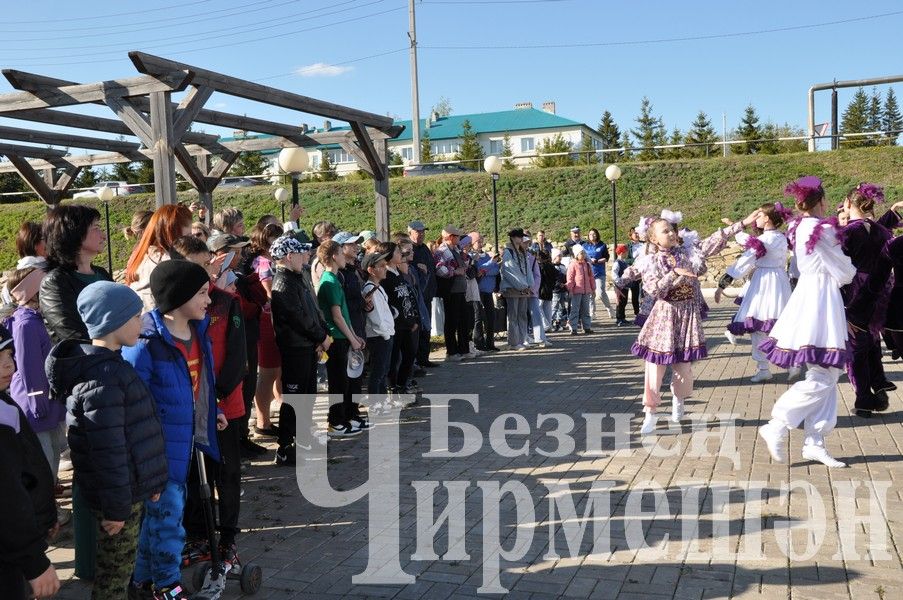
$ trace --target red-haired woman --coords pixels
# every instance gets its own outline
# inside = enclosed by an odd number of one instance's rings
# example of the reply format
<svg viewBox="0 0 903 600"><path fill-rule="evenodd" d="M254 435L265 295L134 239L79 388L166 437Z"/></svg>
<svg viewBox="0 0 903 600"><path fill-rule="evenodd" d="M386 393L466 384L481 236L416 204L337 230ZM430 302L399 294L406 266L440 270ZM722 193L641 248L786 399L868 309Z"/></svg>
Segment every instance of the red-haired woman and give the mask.
<svg viewBox="0 0 903 600"><path fill-rule="evenodd" d="M160 263L175 257L179 257L178 253L174 254L173 245L176 239L191 234L192 215L187 207L180 205L166 205L158 209L151 218L139 242L133 250L126 267L125 282L142 298L146 312L156 307L150 291L150 274Z"/></svg>

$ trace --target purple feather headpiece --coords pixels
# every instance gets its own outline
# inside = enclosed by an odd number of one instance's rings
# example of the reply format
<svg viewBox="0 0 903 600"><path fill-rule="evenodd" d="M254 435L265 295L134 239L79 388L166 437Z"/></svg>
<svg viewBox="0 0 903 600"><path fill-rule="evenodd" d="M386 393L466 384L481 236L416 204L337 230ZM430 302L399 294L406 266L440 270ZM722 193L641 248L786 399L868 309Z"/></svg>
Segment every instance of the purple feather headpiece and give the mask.
<svg viewBox="0 0 903 600"><path fill-rule="evenodd" d="M852 193L871 200L876 204L880 204L884 202L885 198L883 188L879 185L863 182L857 185Z"/></svg>
<svg viewBox="0 0 903 600"><path fill-rule="evenodd" d="M778 201L774 203L774 211L781 216L784 221L787 222L792 218L793 214L792 210L784 206L782 202Z"/></svg>
<svg viewBox="0 0 903 600"><path fill-rule="evenodd" d="M795 197L797 204L808 203L822 199L824 196L824 192L820 178L813 176L804 176L792 182L785 187L784 194L789 197Z"/></svg>

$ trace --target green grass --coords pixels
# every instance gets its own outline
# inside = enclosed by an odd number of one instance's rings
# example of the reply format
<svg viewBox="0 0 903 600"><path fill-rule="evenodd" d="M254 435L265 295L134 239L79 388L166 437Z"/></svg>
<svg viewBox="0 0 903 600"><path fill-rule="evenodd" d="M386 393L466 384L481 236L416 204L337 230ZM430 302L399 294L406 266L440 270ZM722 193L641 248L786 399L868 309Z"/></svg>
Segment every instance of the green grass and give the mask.
<svg viewBox="0 0 903 600"><path fill-rule="evenodd" d="M664 206L684 212L685 224L705 234L715 229L721 216L739 218L761 203L781 199L784 184L801 175L812 174L823 178L831 203L839 202L845 193L860 180L885 184L888 205L903 196L903 148L889 147L769 156L736 157L622 164L623 175L618 185L618 211L619 239L625 239L627 228L634 226L641 215L658 213ZM499 226L501 234L515 226L546 230L553 240L564 240L571 226L597 227L605 240L611 237L611 191L601 166L504 171L498 183ZM419 217L430 229L430 237L437 236L442 226L451 223L469 230L477 228L491 241L492 212L490 179L483 173L414 178L392 178L390 186L391 222L394 230L402 230L409 220ZM373 187L369 180L304 183L300 189L305 212L301 222L308 230L316 220L329 219L352 231L374 228ZM260 186L215 194L215 207L238 206L245 212L248 229L264 213L280 214L271 188ZM24 219L42 219L44 205L35 202L0 206L0 265L7 267L15 262L13 234ZM114 268L122 268L131 249L120 232L129 223L133 210L153 207L153 196L144 195L115 199L111 204ZM183 192L179 197L188 202L196 196ZM98 257L98 264L106 264L106 255Z"/></svg>

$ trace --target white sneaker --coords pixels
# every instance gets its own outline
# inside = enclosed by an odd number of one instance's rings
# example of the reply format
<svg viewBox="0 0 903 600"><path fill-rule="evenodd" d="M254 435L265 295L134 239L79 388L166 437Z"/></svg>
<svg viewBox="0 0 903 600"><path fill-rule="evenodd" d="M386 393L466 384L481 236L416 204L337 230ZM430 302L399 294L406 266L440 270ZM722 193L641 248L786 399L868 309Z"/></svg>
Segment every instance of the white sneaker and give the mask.
<svg viewBox="0 0 903 600"><path fill-rule="evenodd" d="M674 397L672 401L672 405L671 420L674 423L679 423L684 415L684 401L675 397Z"/></svg>
<svg viewBox="0 0 903 600"><path fill-rule="evenodd" d="M756 374L751 377L750 381L753 383L758 383L767 381L771 380L773 376L771 372L767 370L759 370Z"/></svg>
<svg viewBox="0 0 903 600"><path fill-rule="evenodd" d="M483 355L484 353L476 348L475 344L473 341L469 342L469 350L470 350L469 354L473 356L470 357L474 357Z"/></svg>
<svg viewBox="0 0 903 600"><path fill-rule="evenodd" d="M802 457L805 459L815 461L821 463L830 468L845 468L847 464L830 456L825 448L821 446L809 445L804 445L802 452Z"/></svg>
<svg viewBox="0 0 903 600"><path fill-rule="evenodd" d="M782 463L786 460L784 449L785 437L785 433L784 428L769 422L759 428L759 434L765 442L772 458L775 462Z"/></svg>
<svg viewBox="0 0 903 600"><path fill-rule="evenodd" d="M640 435L646 435L650 434L655 430L657 423L657 415L653 412L646 412L643 423L640 429Z"/></svg>
<svg viewBox="0 0 903 600"><path fill-rule="evenodd" d="M788 381L793 381L797 379L801 376L802 370L800 367L792 367L788 369Z"/></svg>
<svg viewBox="0 0 903 600"><path fill-rule="evenodd" d="M724 330L724 334L728 342L732 345L737 345L737 339L735 335L731 332L728 330Z"/></svg>
<svg viewBox="0 0 903 600"><path fill-rule="evenodd" d="M610 309L605 309L607 310L608 318L610 319L614 318L613 317L612 309L608 308Z"/></svg>

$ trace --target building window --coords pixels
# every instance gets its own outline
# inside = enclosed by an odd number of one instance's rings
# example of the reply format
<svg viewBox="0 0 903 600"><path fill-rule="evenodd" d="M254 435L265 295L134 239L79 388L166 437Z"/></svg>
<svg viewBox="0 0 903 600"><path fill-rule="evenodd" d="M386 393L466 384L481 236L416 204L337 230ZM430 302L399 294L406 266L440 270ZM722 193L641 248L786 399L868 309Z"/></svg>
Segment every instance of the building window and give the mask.
<svg viewBox="0 0 903 600"><path fill-rule="evenodd" d="M500 155L503 151L503 140L490 140L490 149L489 153L492 155Z"/></svg>
<svg viewBox="0 0 903 600"><path fill-rule="evenodd" d="M534 150L534 138L530 137L521 138L521 152L529 152Z"/></svg>
<svg viewBox="0 0 903 600"><path fill-rule="evenodd" d="M404 160L413 160L413 147L405 147L401 149L401 158Z"/></svg>
<svg viewBox="0 0 903 600"><path fill-rule="evenodd" d="M343 150L331 150L329 154L331 163L335 164L353 162L353 160L348 153Z"/></svg>
<svg viewBox="0 0 903 600"><path fill-rule="evenodd" d="M315 170L319 169L320 161L320 156L319 152L314 154L310 155L310 164L311 168Z"/></svg>

